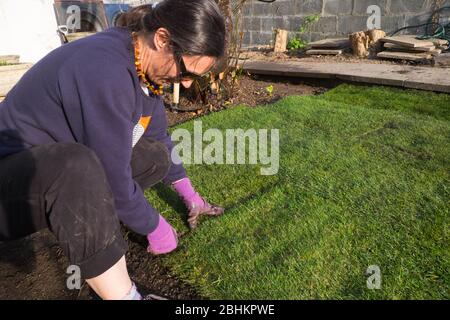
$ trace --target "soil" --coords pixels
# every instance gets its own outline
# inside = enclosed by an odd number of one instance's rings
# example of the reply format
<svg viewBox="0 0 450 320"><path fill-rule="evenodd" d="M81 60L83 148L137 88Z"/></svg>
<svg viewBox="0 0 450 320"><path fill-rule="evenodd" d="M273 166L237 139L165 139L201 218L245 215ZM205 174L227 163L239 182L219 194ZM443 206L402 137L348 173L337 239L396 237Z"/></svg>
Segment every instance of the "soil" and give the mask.
<svg viewBox="0 0 450 320"><path fill-rule="evenodd" d="M91 299L95 298L88 286L84 283L81 290L67 290L66 282L69 276L66 272L69 262L62 252L53 235L48 230L44 230L22 239L9 242L0 242L0 299ZM314 95L321 94L340 83L335 81L305 80L268 77L252 77L244 75L239 78L235 91L235 95L229 99L227 104L218 103L204 107L190 103L190 108L194 107L200 110L195 112L173 112L167 109L168 122L170 126L214 112L241 104L245 104L251 107L268 104L276 101L287 95ZM152 293L171 299L202 299L195 289L172 275L169 270L162 266L161 258L152 256L146 252L146 238L124 230L124 234L129 244L129 250L127 254L128 269L132 279ZM266 89L271 84L273 88L271 95Z"/></svg>
<svg viewBox="0 0 450 320"><path fill-rule="evenodd" d="M206 105L199 103L194 103L181 96L179 108L191 109L196 111L180 112L174 112L170 110L170 95L167 96L165 100L167 106L166 113L169 125L171 126L214 112L240 105L245 105L252 107L274 103L286 96L293 95L319 95L336 86L342 82L336 80L308 79L255 75L243 75L238 78L238 83L234 86L233 96L224 101L217 101L210 98L211 105ZM273 87L270 94L268 90L269 86Z"/></svg>

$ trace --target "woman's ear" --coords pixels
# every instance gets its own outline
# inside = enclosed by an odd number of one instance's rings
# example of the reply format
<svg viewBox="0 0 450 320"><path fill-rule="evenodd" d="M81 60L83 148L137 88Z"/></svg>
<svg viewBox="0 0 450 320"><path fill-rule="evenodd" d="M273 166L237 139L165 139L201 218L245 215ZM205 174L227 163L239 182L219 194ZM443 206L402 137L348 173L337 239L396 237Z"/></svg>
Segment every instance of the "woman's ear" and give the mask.
<svg viewBox="0 0 450 320"><path fill-rule="evenodd" d="M170 34L169 33L167 29L164 28L160 28L156 30L154 37L154 45L157 51L163 51L168 49L169 45Z"/></svg>

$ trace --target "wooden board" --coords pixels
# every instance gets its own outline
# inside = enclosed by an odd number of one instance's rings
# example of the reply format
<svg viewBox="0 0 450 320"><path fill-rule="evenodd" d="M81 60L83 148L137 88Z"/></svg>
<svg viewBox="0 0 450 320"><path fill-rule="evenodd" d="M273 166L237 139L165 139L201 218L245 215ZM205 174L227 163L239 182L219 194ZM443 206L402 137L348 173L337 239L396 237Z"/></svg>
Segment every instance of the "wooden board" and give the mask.
<svg viewBox="0 0 450 320"><path fill-rule="evenodd" d="M422 40L415 39L415 36L396 36L392 37L387 37L380 39L383 42L391 43L400 45L406 47L412 48L433 46L434 44L432 41Z"/></svg>
<svg viewBox="0 0 450 320"><path fill-rule="evenodd" d="M343 51L341 50L323 49L310 49L312 50L307 50L306 53L308 55L338 55L342 54Z"/></svg>
<svg viewBox="0 0 450 320"><path fill-rule="evenodd" d="M322 48L327 49L344 49L350 47L350 42L348 38L338 38L336 39L326 39L310 43L309 42L308 48L314 49L318 49Z"/></svg>
<svg viewBox="0 0 450 320"><path fill-rule="evenodd" d="M303 78L324 79L335 79L347 81L383 85L397 86L400 87L450 93L450 83L449 70L445 68L437 68L392 64L376 63L348 63L334 62L330 63L324 62L280 61L274 62L249 60L241 64L243 70L252 74Z"/></svg>
<svg viewBox="0 0 450 320"><path fill-rule="evenodd" d="M20 56L18 55L0 55L0 62L11 64L18 64L19 62Z"/></svg>
<svg viewBox="0 0 450 320"><path fill-rule="evenodd" d="M432 58L432 55L428 53L409 53L405 52L389 51L384 51L377 54L377 57L387 59L403 60L412 61L418 61L427 60Z"/></svg>
<svg viewBox="0 0 450 320"><path fill-rule="evenodd" d="M403 52L403 51L410 52L427 52L435 50L435 46L434 45L426 47L418 47L414 48L410 47L406 47L399 45L391 43L385 43L384 46L385 48L393 50L397 50Z"/></svg>

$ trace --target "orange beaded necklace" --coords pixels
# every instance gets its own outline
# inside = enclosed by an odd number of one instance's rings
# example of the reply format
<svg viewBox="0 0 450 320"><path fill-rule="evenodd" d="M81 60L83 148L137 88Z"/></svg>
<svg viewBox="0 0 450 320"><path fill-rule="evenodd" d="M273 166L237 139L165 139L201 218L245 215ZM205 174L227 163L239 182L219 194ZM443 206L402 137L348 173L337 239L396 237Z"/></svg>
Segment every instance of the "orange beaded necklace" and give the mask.
<svg viewBox="0 0 450 320"><path fill-rule="evenodd" d="M148 79L147 78L146 74L142 71L140 59L140 52L139 45L137 40L137 36L133 31L132 35L134 43L135 59L135 65L137 73L140 78L145 85L149 90L149 93L156 96L159 96L163 94L163 86L159 85Z"/></svg>

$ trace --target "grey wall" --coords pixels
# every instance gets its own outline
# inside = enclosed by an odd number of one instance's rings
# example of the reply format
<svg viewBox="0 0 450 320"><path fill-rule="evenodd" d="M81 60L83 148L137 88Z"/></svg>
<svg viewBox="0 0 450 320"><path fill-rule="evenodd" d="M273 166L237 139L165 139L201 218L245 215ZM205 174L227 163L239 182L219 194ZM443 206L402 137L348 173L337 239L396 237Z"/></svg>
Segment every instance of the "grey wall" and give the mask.
<svg viewBox="0 0 450 320"><path fill-rule="evenodd" d="M244 46L273 44L273 29L282 28L290 31L290 37L294 36L305 17L314 14L321 14L321 19L312 29L311 33L304 36L309 42L324 38L346 36L350 33L362 30L367 30L367 20L369 16L366 12L369 5L378 5L381 9L381 28L389 33L402 27L427 22L433 7L434 0L278 0L271 4L264 3L253 0L249 0L244 9ZM443 5L450 6L450 0L447 0Z"/></svg>

